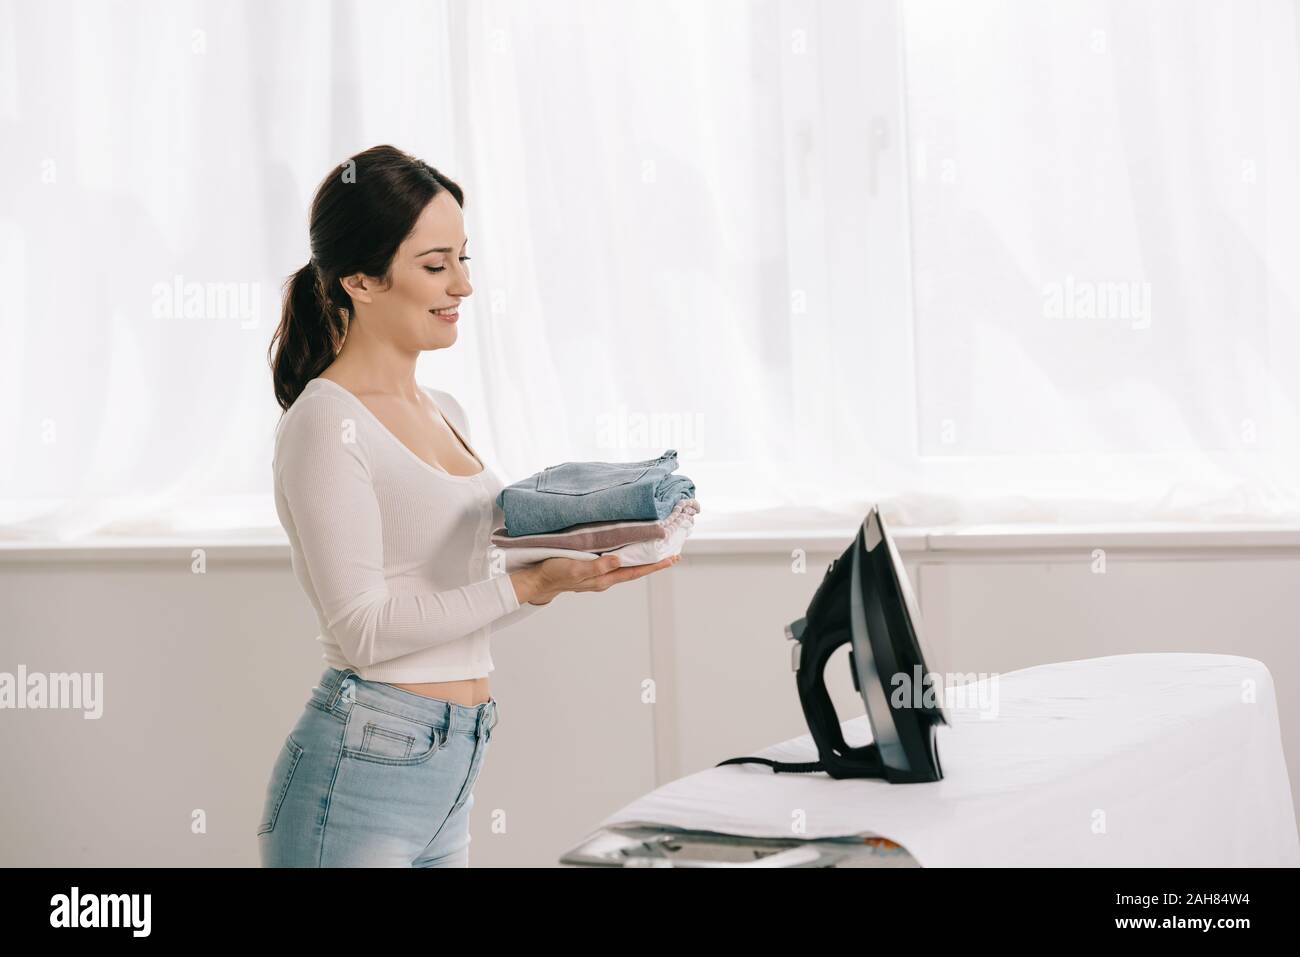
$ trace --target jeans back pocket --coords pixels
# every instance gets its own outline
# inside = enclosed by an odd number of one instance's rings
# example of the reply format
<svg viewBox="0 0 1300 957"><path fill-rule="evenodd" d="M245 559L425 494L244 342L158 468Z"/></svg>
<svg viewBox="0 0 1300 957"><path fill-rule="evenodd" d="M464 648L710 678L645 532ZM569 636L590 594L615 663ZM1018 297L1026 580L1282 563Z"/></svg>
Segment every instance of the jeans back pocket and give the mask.
<svg viewBox="0 0 1300 957"><path fill-rule="evenodd" d="M617 463L598 463L576 462L547 467L538 475L537 490L569 495L582 495L636 482L648 473L651 467L639 465L621 469Z"/></svg>
<svg viewBox="0 0 1300 957"><path fill-rule="evenodd" d="M273 766L264 803L262 815L257 832L259 836L273 830L281 807L290 785L298 763L303 755L303 748L294 741L292 736L287 736Z"/></svg>

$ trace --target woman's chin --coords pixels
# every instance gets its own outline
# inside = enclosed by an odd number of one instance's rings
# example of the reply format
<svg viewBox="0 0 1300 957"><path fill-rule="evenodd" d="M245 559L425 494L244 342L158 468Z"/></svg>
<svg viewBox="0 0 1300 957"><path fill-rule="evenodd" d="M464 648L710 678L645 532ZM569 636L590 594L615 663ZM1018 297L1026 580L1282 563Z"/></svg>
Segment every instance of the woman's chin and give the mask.
<svg viewBox="0 0 1300 957"><path fill-rule="evenodd" d="M430 350L449 347L457 341L458 334L455 328L448 330L441 330L436 334L423 336L422 350Z"/></svg>

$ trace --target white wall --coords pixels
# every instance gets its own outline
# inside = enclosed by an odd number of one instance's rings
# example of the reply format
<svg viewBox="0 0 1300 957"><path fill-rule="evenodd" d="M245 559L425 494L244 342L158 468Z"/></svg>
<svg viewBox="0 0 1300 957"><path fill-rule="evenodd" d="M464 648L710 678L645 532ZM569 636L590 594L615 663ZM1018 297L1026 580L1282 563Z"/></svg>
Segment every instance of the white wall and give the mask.
<svg viewBox="0 0 1300 957"><path fill-rule="evenodd" d="M63 710L0 710L0 756L8 780L0 792L0 865L256 865L254 830L270 765L322 668L310 611L290 573L286 548L213 545L203 574L193 574L189 547L0 551L0 670L104 672L104 717L94 721ZM546 611L495 638L493 685L502 716L475 795L472 854L473 865L550 865L609 813L661 782L804 732L783 625L801 615L827 564L849 541L846 535L799 540L693 540L676 569L602 594L562 595ZM1004 671L1050 661L1138 651L1215 651L1256 657L1273 673L1294 795L1300 796L1300 720L1291 691L1300 675L1300 535L1263 535L902 537L928 632L950 671ZM842 719L860 714L843 659L827 670ZM1106 544L1106 573L1094 574L1093 547ZM206 812L207 834L190 833L193 810ZM806 572L793 572L791 552L806 549ZM491 833L492 812L505 811L506 833ZM643 681L654 678L655 701L643 703Z"/></svg>

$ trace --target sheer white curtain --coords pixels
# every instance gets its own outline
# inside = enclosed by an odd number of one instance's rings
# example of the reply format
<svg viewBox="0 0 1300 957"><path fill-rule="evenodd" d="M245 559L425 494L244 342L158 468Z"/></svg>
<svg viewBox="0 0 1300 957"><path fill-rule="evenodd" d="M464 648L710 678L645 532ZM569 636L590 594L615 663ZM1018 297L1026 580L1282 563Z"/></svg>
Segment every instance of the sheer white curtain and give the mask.
<svg viewBox="0 0 1300 957"><path fill-rule="evenodd" d="M297 2L7 2L0 4L0 274L5 292L0 314L0 529L5 538L75 540L95 533L141 535L278 527L270 494L271 441L279 410L272 397L265 352L278 319L279 284L309 258L305 213L316 184L349 154L388 140L455 170L446 67L449 46L444 5L419 3Z"/></svg>
<svg viewBox="0 0 1300 957"><path fill-rule="evenodd" d="M471 242L478 250L473 324L483 337L474 402L490 424L495 454L512 478L564 460L641 460L675 447L713 527L758 527L854 514L871 490L848 467L871 437L860 429L872 410L835 407L831 390L838 378L856 402L858 371L834 330L856 337L865 317L856 280L863 269L864 209L838 219L843 236L826 235L827 206L863 198L857 170L841 168L846 197L829 181L823 133L836 123L857 131L864 96L856 64L867 46L896 50L896 28L870 37L858 5L739 0L715 3L588 3L456 4L466 53L459 132L467 158ZM834 311L828 284L832 267L846 270L840 283L853 294ZM852 30L831 58L818 53L846 24ZM834 115L822 99L827 80L839 85ZM854 151L866 151L850 131L842 137ZM902 314L876 320L907 327Z"/></svg>
<svg viewBox="0 0 1300 957"><path fill-rule="evenodd" d="M645 458L675 447L704 504L701 529L852 524L877 499L905 522L1146 519L1281 521L1300 518L1294 286L1297 237L1297 25L1292 4L1021 3L689 2L209 3L45 4L0 2L0 275L7 289L0 315L0 535L16 539L275 529L268 463L276 415L264 353L277 318L279 282L307 258L306 208L318 179L353 152L384 141L413 152L463 184L475 287L454 348L424 357L422 380L455 393L468 408L477 444L513 480L561 460Z"/></svg>
<svg viewBox="0 0 1300 957"><path fill-rule="evenodd" d="M1297 377L1300 228L1300 82L1295 2L958 2L920 0L905 5L906 117L909 128L918 445L924 475L953 502L951 513L1012 518L1294 520L1300 509L1300 381Z"/></svg>

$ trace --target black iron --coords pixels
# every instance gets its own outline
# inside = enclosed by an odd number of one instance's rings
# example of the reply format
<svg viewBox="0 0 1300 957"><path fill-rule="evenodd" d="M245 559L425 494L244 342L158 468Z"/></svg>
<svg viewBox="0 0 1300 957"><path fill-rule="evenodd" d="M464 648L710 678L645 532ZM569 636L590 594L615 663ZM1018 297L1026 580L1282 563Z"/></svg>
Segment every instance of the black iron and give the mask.
<svg viewBox="0 0 1300 957"><path fill-rule="evenodd" d="M878 508L871 508L853 541L839 558L832 561L805 614L785 628L786 637L794 641L793 662L801 704L820 758L818 762L790 763L755 757L731 758L718 764L764 763L777 772L806 773L824 771L834 778L881 777L891 783L922 783L943 779L937 748L937 724L949 724L941 702L942 685L934 681L934 658L925 654L918 628L919 614L905 569ZM825 683L825 666L832 653L850 643L850 664L855 689L862 695L874 742L861 747L848 747Z"/></svg>

